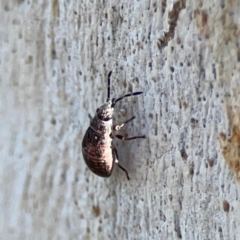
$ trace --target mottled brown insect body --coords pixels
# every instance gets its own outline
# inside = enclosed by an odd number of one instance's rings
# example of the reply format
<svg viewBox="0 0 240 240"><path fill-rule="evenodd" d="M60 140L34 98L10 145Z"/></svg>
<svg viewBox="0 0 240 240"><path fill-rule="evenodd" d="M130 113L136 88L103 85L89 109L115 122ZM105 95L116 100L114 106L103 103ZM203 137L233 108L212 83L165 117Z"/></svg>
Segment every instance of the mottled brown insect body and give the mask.
<svg viewBox="0 0 240 240"><path fill-rule="evenodd" d="M113 163L115 160L112 145L112 138L109 137L110 133L111 135L112 119L111 119L104 123L104 122L100 120L95 116L85 134L82 144L82 153L86 163L90 170L97 175L104 177L108 177L111 175L113 167ZM97 130L102 129L99 131Z"/></svg>
<svg viewBox="0 0 240 240"><path fill-rule="evenodd" d="M113 125L112 121L112 117L114 109L115 103L126 97L142 94L142 92L136 92L131 94L127 94L117 99L110 100L110 78L112 71L108 75L108 95L107 102L97 109L94 117L91 121L90 125L85 134L82 143L82 151L83 157L87 165L92 172L99 176L104 177L109 177L112 173L114 162L116 162L121 169L126 173L128 179L130 179L127 172L123 167L119 165L118 160L117 150L113 144L113 138L116 137L122 140L130 140L138 138L145 138L145 136L137 136L129 138L125 138L121 135L113 135L113 130L118 130L124 126L127 123L133 120L136 117L133 117L123 123L117 125Z"/></svg>

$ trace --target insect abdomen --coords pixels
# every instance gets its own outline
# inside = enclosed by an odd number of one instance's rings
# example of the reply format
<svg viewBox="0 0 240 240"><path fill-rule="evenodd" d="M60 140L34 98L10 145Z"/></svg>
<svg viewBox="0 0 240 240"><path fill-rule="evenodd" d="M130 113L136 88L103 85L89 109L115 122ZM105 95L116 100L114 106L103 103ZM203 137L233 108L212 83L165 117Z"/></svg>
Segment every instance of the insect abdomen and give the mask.
<svg viewBox="0 0 240 240"><path fill-rule="evenodd" d="M108 140L110 139L105 139L105 137L100 135L94 131L90 126L87 130L83 139L82 146L82 151L83 157L87 165L92 172L102 177L108 177L111 175L113 167L113 152L111 146L111 141Z"/></svg>

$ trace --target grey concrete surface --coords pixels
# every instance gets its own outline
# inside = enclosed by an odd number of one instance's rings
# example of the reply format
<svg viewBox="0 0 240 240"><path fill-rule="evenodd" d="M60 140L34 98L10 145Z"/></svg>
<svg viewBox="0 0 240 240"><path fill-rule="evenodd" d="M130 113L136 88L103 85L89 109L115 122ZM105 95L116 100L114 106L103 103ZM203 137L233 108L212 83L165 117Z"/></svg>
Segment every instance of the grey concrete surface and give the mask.
<svg viewBox="0 0 240 240"><path fill-rule="evenodd" d="M95 0L91 1L47 0L1 0L0 5L0 150L0 239L91 239L157 239L194 239L211 240L215 239L238 240L240 235L240 186L238 180L227 164L222 153L224 146L219 144L219 136L231 136L233 121L239 115L240 73L240 1L215 0L211 1L161 1ZM89 124L88 114L93 115L98 106L106 101L107 73L113 70L111 94L116 97L128 92L144 90L144 95L125 99L116 106L115 118L117 122L135 115L136 119L121 131L129 136L145 134L147 139L128 142L115 141L121 164L128 170L131 180L127 181L125 174L115 166L112 176L107 179L97 177L88 170L81 155L81 140Z"/></svg>

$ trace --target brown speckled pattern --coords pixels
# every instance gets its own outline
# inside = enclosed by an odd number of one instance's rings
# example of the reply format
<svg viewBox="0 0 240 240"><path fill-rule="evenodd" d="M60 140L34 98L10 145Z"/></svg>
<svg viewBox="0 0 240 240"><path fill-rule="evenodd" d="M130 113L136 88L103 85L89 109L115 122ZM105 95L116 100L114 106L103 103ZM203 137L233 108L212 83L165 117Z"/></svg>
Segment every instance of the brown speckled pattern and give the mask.
<svg viewBox="0 0 240 240"><path fill-rule="evenodd" d="M104 177L108 177L111 175L113 167L113 163L115 160L115 153L112 147L112 139L110 135L112 131L112 119L105 121L100 120L96 114L91 121L90 126L87 130L84 136L82 143L82 151L83 157L87 165L92 172L99 176ZM113 109L105 104L98 109L102 108L102 111L108 111L112 113Z"/></svg>

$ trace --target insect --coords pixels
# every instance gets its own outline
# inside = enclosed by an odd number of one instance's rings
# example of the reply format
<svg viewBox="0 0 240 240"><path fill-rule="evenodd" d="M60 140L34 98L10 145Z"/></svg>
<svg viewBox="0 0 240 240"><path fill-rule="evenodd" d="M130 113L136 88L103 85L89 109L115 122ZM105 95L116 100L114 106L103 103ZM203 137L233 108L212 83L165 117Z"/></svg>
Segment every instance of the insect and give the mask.
<svg viewBox="0 0 240 240"><path fill-rule="evenodd" d="M139 95L144 92L136 92L127 94L120 97L116 99L110 99L110 80L112 72L111 70L108 75L108 80L107 99L105 104L104 104L96 110L95 116L91 118L90 125L87 130L84 136L82 143L82 152L85 162L91 171L97 175L103 177L110 177L115 162L120 169L124 171L126 175L128 180L130 180L127 170L119 164L118 159L118 154L116 148L113 143L113 138L115 137L122 140L131 140L139 138L145 138L145 135L139 136L129 137L125 138L124 136L118 134L114 135L113 132L119 130L126 124L133 120L136 117L134 116L122 123L113 126L112 117L114 110L115 104L124 98L129 97L135 95Z"/></svg>

